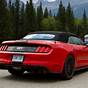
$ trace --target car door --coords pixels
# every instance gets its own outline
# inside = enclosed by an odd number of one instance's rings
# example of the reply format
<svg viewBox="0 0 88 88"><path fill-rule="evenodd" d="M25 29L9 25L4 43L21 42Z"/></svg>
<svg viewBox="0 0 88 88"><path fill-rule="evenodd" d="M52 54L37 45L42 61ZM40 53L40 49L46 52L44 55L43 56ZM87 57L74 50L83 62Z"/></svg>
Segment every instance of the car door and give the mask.
<svg viewBox="0 0 88 88"><path fill-rule="evenodd" d="M79 38L74 36L70 36L68 41L72 46L74 49L73 51L76 59L77 65L77 67L80 67L88 65L88 49L84 44L83 46L83 41Z"/></svg>

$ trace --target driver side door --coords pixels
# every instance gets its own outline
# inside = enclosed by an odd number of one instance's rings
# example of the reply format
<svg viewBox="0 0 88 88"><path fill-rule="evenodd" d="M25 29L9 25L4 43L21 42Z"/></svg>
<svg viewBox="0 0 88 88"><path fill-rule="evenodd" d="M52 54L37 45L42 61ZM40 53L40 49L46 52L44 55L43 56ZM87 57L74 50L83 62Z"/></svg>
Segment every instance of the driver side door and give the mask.
<svg viewBox="0 0 88 88"><path fill-rule="evenodd" d="M72 46L74 48L73 51L76 58L77 66L78 67L82 67L88 65L88 47L86 47L83 43L83 41L79 38L74 36L70 36L69 39L69 41L68 41Z"/></svg>

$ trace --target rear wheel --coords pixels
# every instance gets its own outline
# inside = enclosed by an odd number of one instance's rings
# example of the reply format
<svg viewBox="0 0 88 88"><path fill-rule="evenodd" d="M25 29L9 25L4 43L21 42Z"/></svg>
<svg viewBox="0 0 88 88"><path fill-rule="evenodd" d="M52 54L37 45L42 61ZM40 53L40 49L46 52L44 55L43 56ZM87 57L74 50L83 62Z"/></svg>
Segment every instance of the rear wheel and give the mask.
<svg viewBox="0 0 88 88"><path fill-rule="evenodd" d="M24 72L24 70L20 69L21 70L13 69L9 69L8 72L12 75L17 76L21 76Z"/></svg>
<svg viewBox="0 0 88 88"><path fill-rule="evenodd" d="M61 75L62 78L68 80L72 78L74 74L75 65L75 61L73 57L72 56L68 56L68 57L65 62L62 74Z"/></svg>

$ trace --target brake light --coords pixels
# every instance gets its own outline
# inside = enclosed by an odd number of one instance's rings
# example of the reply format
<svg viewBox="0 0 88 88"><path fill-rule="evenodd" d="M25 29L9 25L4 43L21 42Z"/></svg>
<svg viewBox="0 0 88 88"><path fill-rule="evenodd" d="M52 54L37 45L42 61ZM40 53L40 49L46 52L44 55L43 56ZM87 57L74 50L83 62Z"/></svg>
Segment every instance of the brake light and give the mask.
<svg viewBox="0 0 88 88"><path fill-rule="evenodd" d="M48 46L39 46L36 50L35 52L38 53L46 53L50 52L51 48Z"/></svg>

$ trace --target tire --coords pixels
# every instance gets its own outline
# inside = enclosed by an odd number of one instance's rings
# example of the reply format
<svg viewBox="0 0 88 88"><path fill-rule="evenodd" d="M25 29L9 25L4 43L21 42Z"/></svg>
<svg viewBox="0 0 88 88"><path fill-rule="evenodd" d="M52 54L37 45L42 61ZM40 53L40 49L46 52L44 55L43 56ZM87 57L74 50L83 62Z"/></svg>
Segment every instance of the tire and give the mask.
<svg viewBox="0 0 88 88"><path fill-rule="evenodd" d="M12 75L16 76L20 76L25 72L23 70L19 70L13 69L8 69L8 72Z"/></svg>
<svg viewBox="0 0 88 88"><path fill-rule="evenodd" d="M69 80L73 77L75 69L75 61L73 57L72 56L68 56L68 57L65 62L63 70L61 76L62 79Z"/></svg>

